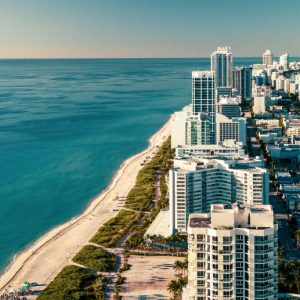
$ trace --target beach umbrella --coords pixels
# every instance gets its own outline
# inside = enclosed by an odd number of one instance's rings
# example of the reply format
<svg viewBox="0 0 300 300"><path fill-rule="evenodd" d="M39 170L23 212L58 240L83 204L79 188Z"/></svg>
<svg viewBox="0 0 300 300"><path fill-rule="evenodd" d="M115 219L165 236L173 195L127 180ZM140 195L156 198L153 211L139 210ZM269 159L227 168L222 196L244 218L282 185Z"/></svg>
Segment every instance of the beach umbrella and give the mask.
<svg viewBox="0 0 300 300"><path fill-rule="evenodd" d="M22 284L21 289L24 290L28 290L30 287L30 283L27 281L26 281Z"/></svg>

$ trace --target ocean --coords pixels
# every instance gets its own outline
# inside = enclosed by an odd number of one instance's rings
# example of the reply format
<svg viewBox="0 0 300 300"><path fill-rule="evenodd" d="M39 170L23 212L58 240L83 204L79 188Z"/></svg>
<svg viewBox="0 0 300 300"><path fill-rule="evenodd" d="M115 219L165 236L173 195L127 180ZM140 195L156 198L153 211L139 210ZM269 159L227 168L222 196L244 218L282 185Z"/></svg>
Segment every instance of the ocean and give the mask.
<svg viewBox="0 0 300 300"><path fill-rule="evenodd" d="M172 113L191 102L191 71L209 69L210 63L208 58L198 59L106 59L0 60L0 248L0 271L4 271L5 267L14 256L47 231L81 213L87 206L90 200L104 189L123 160L147 148L147 139L164 124ZM259 62L260 58L235 58L233 62L237 65L248 65Z"/></svg>

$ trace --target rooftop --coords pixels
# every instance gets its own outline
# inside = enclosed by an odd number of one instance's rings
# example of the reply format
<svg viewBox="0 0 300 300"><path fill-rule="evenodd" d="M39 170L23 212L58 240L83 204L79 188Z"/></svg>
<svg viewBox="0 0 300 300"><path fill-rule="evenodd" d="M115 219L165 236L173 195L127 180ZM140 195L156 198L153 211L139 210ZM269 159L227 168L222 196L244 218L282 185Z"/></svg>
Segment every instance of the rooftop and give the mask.
<svg viewBox="0 0 300 300"><path fill-rule="evenodd" d="M233 206L222 204L214 204L211 206L211 210L210 214L191 214L189 218L189 229L201 228L228 229L238 228L259 229L274 228L274 217L273 210L271 205L256 205L251 207L249 206L239 206L236 204L231 205Z"/></svg>

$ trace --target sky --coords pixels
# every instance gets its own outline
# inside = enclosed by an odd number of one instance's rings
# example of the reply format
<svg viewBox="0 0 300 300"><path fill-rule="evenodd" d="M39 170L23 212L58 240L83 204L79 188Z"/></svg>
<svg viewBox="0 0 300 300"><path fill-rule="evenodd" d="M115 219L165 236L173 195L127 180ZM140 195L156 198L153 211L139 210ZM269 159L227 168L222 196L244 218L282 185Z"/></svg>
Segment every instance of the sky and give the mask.
<svg viewBox="0 0 300 300"><path fill-rule="evenodd" d="M217 46L231 46L234 56L259 56L267 49L271 49L275 56L288 52L293 56L300 56L300 27L299 22L300 0L0 0L0 58L69 58L160 57L208 57Z"/></svg>

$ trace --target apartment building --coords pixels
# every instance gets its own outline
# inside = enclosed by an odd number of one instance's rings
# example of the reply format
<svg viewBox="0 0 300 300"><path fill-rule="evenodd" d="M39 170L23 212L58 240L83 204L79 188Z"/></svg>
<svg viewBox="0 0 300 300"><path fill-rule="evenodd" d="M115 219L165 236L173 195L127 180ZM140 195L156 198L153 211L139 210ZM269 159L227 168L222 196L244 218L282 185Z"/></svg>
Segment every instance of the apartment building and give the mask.
<svg viewBox="0 0 300 300"><path fill-rule="evenodd" d="M188 218L191 213L209 212L211 204L230 204L236 202L241 205L246 205L267 204L269 200L269 173L267 169L263 168L264 162L259 159L238 159L232 160L224 158L220 159L206 159L191 157L193 158L175 159L173 168L169 170L169 190L170 212L170 230L172 235L175 232L186 232Z"/></svg>
<svg viewBox="0 0 300 300"><path fill-rule="evenodd" d="M188 231L188 284L183 299L188 300L215 300L219 299L228 300L270 300L277 299L278 285L278 247L277 226L274 222L274 218L271 205L239 206L235 204L231 206L216 204L211 206L210 213L200 214L191 214L189 218Z"/></svg>

